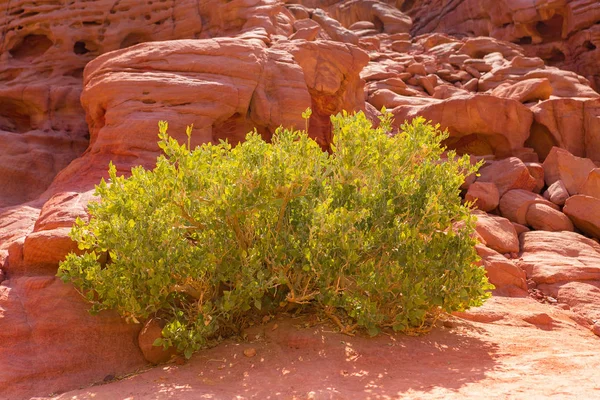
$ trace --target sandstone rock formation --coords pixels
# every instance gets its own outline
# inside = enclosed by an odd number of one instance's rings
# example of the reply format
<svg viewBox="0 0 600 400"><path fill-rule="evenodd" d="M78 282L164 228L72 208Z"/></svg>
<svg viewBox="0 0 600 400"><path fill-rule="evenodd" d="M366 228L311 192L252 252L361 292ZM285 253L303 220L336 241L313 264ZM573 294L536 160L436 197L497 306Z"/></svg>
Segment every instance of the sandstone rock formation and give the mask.
<svg viewBox="0 0 600 400"><path fill-rule="evenodd" d="M138 345L139 325L128 325L112 313L91 317L77 292L53 276L62 257L77 248L67 235L75 218L87 218L86 205L94 200L93 187L106 173L109 160L125 175L136 164L151 168L157 155L157 121L168 120L172 136L183 140L186 125L194 124L192 145L225 139L237 144L254 127L267 140L279 125L304 128L301 114L309 105L313 111L308 133L325 149L332 143L329 115L345 110L363 110L374 122L384 106L395 116L395 127L420 114L450 132L445 145L459 154L470 154L485 162L478 176L471 176L463 187L465 199L476 203L480 261L496 287L494 295L525 296L528 290L572 310L579 323L600 334L591 322L598 317L600 213L600 103L598 70L600 6L594 1L488 2L465 0L446 2L351 0L154 1L36 2L0 0L0 83L0 140L4 151L0 161L0 295L0 396L24 397L71 388L130 371L146 363ZM139 341L147 351L146 335Z"/></svg>
<svg viewBox="0 0 600 400"><path fill-rule="evenodd" d="M574 71L588 79L597 90L600 86L600 74L595 66L600 58L600 52L597 48L600 44L600 30L597 24L600 19L600 4L593 0L568 1L564 0L553 1L549 0L521 2L513 1L500 2L472 0L462 0L451 3L445 0L427 1L397 1L401 10L409 14L413 19L413 35L436 31L453 35L480 36L489 36L523 46L527 55L535 55L542 58L547 64Z"/></svg>

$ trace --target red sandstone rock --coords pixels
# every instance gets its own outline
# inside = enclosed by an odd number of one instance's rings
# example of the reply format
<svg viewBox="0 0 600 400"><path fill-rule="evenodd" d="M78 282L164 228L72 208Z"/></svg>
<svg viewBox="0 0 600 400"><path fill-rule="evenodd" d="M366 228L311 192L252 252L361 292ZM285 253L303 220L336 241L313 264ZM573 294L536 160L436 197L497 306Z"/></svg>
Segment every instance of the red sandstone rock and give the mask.
<svg viewBox="0 0 600 400"><path fill-rule="evenodd" d="M600 168L595 168L591 170L586 179L580 189L580 194L586 195L600 199Z"/></svg>
<svg viewBox="0 0 600 400"><path fill-rule="evenodd" d="M594 241L574 232L556 232L533 231L520 234L521 254L522 260L519 265L525 269L528 277L532 278L537 284L576 281L600 280L600 245Z"/></svg>
<svg viewBox="0 0 600 400"><path fill-rule="evenodd" d="M527 167L521 160L515 157L511 157L506 159L498 161L493 161L481 168L479 172L480 176L477 178L477 182L493 182L497 187L501 198L507 191L513 189L523 189L529 191L533 190L536 186L536 180L531 176Z"/></svg>
<svg viewBox="0 0 600 400"><path fill-rule="evenodd" d="M502 215L512 221L524 225L528 224L526 216L530 205L536 203L545 204L554 209L558 209L558 206L543 198L543 197L529 191L518 189L508 190L500 199L499 208Z"/></svg>
<svg viewBox="0 0 600 400"><path fill-rule="evenodd" d="M444 100L432 99L414 99L402 96L395 96L389 105L397 123L412 119L417 116L422 116L428 120L441 124L442 128L447 128L452 138L457 138L463 141L454 143L451 147L469 154L469 145L483 150L474 153L478 155L491 154L506 155L517 149L522 147L529 134L529 127L532 120L531 111L520 103L513 100L499 98L486 95L467 95L448 98ZM488 112L495 109L501 109L505 111L501 115Z"/></svg>
<svg viewBox="0 0 600 400"><path fill-rule="evenodd" d="M140 331L138 337L138 344L146 360L153 364L160 364L169 361L176 353L175 349L172 347L166 350L161 346L155 346L153 345L156 339L162 338L162 328L163 328L157 320L153 318L148 320Z"/></svg>
<svg viewBox="0 0 600 400"><path fill-rule="evenodd" d="M311 7L320 7L325 9L331 16L337 20L344 26L349 28L354 24L360 21L368 21L374 24L375 29L389 34L404 33L408 33L412 25L412 20L397 8L380 1L370 0L353 0L341 2L331 2L329 7L322 1L316 0L302 1L302 3Z"/></svg>
<svg viewBox="0 0 600 400"><path fill-rule="evenodd" d="M595 0L565 1L510 2L497 3L492 1L466 0L458 2L451 7L445 7L446 3L441 0L427 1L417 0L406 5L402 2L402 9L414 18L413 32L417 34L433 32L442 32L462 35L479 36L491 36L495 38L521 44L527 53L541 57L549 64L575 71L593 81L596 88L600 82L600 75L595 67L600 50L598 46L598 27L596 23L600 17L600 6Z"/></svg>
<svg viewBox="0 0 600 400"><path fill-rule="evenodd" d="M584 183L590 171L595 168L595 164L591 160L574 156L566 150L554 146L543 163L545 175L545 180L548 186L559 180L561 180L566 188L570 195L578 194L581 187Z"/></svg>
<svg viewBox="0 0 600 400"><path fill-rule="evenodd" d="M52 276L31 277L11 278L0 285L1 326L0 333L2 369L0 373L0 392L3 398L28 398L32 395L56 393L86 383L101 381L108 375L117 376L143 366L145 362L135 340L141 325L127 324L113 312L103 312L96 316L88 314L88 306L73 288Z"/></svg>
<svg viewBox="0 0 600 400"><path fill-rule="evenodd" d="M555 204L562 206L565 202L569 196L567 189L562 181L560 179L549 185L548 190L544 193L544 197L546 198Z"/></svg>
<svg viewBox="0 0 600 400"><path fill-rule="evenodd" d="M527 210L526 217L527 225L531 226L533 229L547 231L573 231L574 229L573 224L569 218L561 212L545 204L535 203L529 206Z"/></svg>
<svg viewBox="0 0 600 400"><path fill-rule="evenodd" d="M534 179L536 183L533 189L534 193L540 193L545 185L544 172L542 164L535 162L525 162L525 166L526 165L530 174Z"/></svg>
<svg viewBox="0 0 600 400"><path fill-rule="evenodd" d="M521 233L530 231L530 229L526 226L515 222L511 222L513 225L517 234L518 237Z"/></svg>
<svg viewBox="0 0 600 400"><path fill-rule="evenodd" d="M291 37L290 35L290 40L297 40L301 39L309 41L315 40L321 31L321 26L316 22L310 19L303 19L294 22L294 26L295 32Z"/></svg>
<svg viewBox="0 0 600 400"><path fill-rule="evenodd" d="M484 239L486 246L500 253L504 253L519 252L519 242L517 234L512 224L508 219L478 211L474 211L473 214L477 217L476 228L477 233Z"/></svg>
<svg viewBox="0 0 600 400"><path fill-rule="evenodd" d="M491 92L492 95L500 97L509 98L525 103L530 101L547 100L552 93L552 86L547 78L531 78L533 79L528 79L512 84L507 82L495 87Z"/></svg>
<svg viewBox="0 0 600 400"><path fill-rule="evenodd" d="M576 227L587 234L600 239L600 199L594 197L583 195L576 195L568 198L565 203L563 211L573 222Z"/></svg>
<svg viewBox="0 0 600 400"><path fill-rule="evenodd" d="M543 284L539 286L540 290L553 296L560 302L568 305L571 310L580 316L586 321L581 321L582 325L587 325L594 329L594 325L593 321L600 321L600 281L591 281L579 282L575 281L573 282L550 284ZM599 333L593 332L597 335Z"/></svg>
<svg viewBox="0 0 600 400"><path fill-rule="evenodd" d="M475 182L469 186L467 192L465 195L465 200L474 202L474 206L483 211L492 211L499 205L499 192L497 187L494 183L488 182Z"/></svg>
<svg viewBox="0 0 600 400"><path fill-rule="evenodd" d="M558 146L579 157L586 157L596 161L600 160L600 137L596 134L600 129L600 99L564 98L552 98L531 107L535 120L531 129L531 135L527 142L528 146L534 148L542 160L549 154L553 146Z"/></svg>
<svg viewBox="0 0 600 400"><path fill-rule="evenodd" d="M520 290L524 295L527 289L525 272L511 261L506 259L503 255L483 245L477 245L476 248L479 255L486 270L489 281L496 286L493 294L500 295L515 294L515 289Z"/></svg>
<svg viewBox="0 0 600 400"><path fill-rule="evenodd" d="M317 9L313 11L311 18L315 21L320 24L323 29L331 40L358 45L358 36L353 32L347 29L340 24L340 22L330 16L322 10L317 8Z"/></svg>
<svg viewBox="0 0 600 400"><path fill-rule="evenodd" d="M600 161L600 102L584 77L545 65L542 59L569 67L598 82L596 45L600 45L595 2L539 2L534 5L496 4L464 0L451 7L429 7L430 16L416 20L415 31L433 22L434 9L451 15L436 22L439 30L449 26L457 33L465 23L471 31L533 44L524 47L485 37L456 38L434 33L410 39L411 19L391 5L375 1L302 1L307 7L266 0L243 2L222 1L149 3L126 0L116 3L75 1L66 3L7 1L0 19L3 30L0 57L0 139L5 147L0 162L0 264L5 279L0 287L0 387L11 381L10 394L61 390L129 370L144 363L134 343L138 328L124 325L117 317L104 315L101 322L79 312L86 308L73 291L58 289L50 277L22 275L53 274L60 259L74 246L66 234L75 217L86 217L85 205L92 197L92 190L112 158L124 174L135 164L152 165L156 155L156 119L169 119L172 134L182 140L185 125L195 122L194 144L226 138L236 142L255 126L267 138L279 124L304 127L299 114L309 105L314 109L309 131L325 148L331 141L328 116L343 109L366 110L375 117L374 106L392 108L398 124L420 113L451 131L447 145L463 153L520 157L524 162L547 158L553 146L563 147L574 155ZM540 259L557 257L567 268L537 266L536 279L594 279L596 259L581 249L581 237L564 234L568 243L552 251L529 244L528 261L536 251ZM508 190L499 205L503 215L542 230L569 225L554 205L529 192ZM519 295L523 289L520 270L503 256L485 247L481 256L491 279L499 285L496 294ZM565 210L582 230L593 235L597 228L595 200L573 196ZM83 67L87 64L84 99L91 142L87 152L67 167L87 146L88 127L79 101ZM578 193L595 196L595 173L584 174ZM541 182L538 165L525 164L539 191ZM522 320L547 323L549 314L538 313ZM488 232L489 244L498 247L498 232ZM170 39L195 39L190 41L134 45ZM513 229L524 236L528 228L513 221ZM573 296L587 302L586 292L573 290ZM490 181L503 178L489 169ZM479 16L461 21L460 13ZM370 56L348 43L359 43ZM74 338L65 334L64 328L75 330ZM364 94L362 77L370 82ZM554 36L559 30L566 41ZM563 54L567 60L553 60ZM90 338L85 347L81 338Z"/></svg>

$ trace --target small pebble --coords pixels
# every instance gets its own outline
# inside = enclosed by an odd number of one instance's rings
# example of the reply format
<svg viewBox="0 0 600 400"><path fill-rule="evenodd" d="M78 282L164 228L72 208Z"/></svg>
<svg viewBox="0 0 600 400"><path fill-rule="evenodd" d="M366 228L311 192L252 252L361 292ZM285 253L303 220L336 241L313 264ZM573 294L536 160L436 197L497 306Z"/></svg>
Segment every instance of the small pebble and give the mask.
<svg viewBox="0 0 600 400"><path fill-rule="evenodd" d="M256 349L254 348L248 348L243 351L243 352L246 357L254 357L256 354Z"/></svg>
<svg viewBox="0 0 600 400"><path fill-rule="evenodd" d="M452 321L448 320L444 320L446 321L443 321L443 326L447 328L452 328L456 327L456 324Z"/></svg>

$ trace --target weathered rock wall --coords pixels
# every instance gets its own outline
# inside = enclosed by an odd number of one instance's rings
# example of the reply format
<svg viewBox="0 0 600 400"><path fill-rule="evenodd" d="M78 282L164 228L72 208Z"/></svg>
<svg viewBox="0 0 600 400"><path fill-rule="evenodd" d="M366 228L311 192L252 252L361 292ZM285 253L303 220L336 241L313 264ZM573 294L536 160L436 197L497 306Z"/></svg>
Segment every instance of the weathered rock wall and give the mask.
<svg viewBox="0 0 600 400"><path fill-rule="evenodd" d="M513 0L493 1L469 0L409 0L397 2L400 9L408 13L413 19L413 34L417 35L426 33L439 32L462 36L489 36L497 39L522 45L526 55L540 57L549 65L576 72L589 80L595 89L600 89L600 73L597 67L600 57L600 3L594 0L554 0L536 1L532 0L520 1Z"/></svg>
<svg viewBox="0 0 600 400"><path fill-rule="evenodd" d="M313 110L308 133L326 149L332 141L329 116L342 110L364 110L374 121L383 105L395 115L397 125L420 114L449 130L448 148L487 160L479 176L466 179L463 195L477 205L479 254L498 295L524 296L528 290L540 299L571 307L582 325L591 326L598 316L597 298L600 221L600 97L590 84L596 81L597 3L588 1L511 2L441 1L362 1L190 0L44 1L0 0L0 99L0 283L0 396L20 398L63 390L134 370L145 363L137 344L138 325L127 325L112 312L91 318L75 289L54 278L59 260L77 248L67 235L75 218L87 218L86 207L100 178L105 177L109 160L125 175L136 164L151 168L157 156L157 121L168 120L173 137L184 139L185 126L194 123L193 145L224 139L237 143L254 127L268 140L279 125L304 128L301 112L309 105ZM566 267L560 272L551 257ZM553 55L555 46L564 56Z"/></svg>

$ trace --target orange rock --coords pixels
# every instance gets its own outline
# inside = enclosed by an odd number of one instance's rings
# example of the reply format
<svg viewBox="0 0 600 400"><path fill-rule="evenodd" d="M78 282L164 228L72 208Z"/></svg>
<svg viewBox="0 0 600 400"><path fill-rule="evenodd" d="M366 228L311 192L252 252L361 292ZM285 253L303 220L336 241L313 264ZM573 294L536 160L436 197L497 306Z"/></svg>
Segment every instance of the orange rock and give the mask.
<svg viewBox="0 0 600 400"><path fill-rule="evenodd" d="M545 293L548 293L555 298L561 303L568 305L571 311L581 317L580 324L594 327L593 321L600 321L600 281L588 281L580 282L574 281L572 282L560 282L553 284L542 284L537 287ZM594 332L596 335L600 336L599 333Z"/></svg>
<svg viewBox="0 0 600 400"><path fill-rule="evenodd" d="M295 32L291 37L290 35L290 40L304 40L311 41L316 39L321 30L321 26L316 22L310 19L303 19L294 22L294 26Z"/></svg>
<svg viewBox="0 0 600 400"><path fill-rule="evenodd" d="M587 234L600 239L600 199L585 195L576 195L568 198L565 203L563 211L573 222L576 227Z"/></svg>
<svg viewBox="0 0 600 400"><path fill-rule="evenodd" d="M500 199L499 208L502 215L512 221L524 225L528 223L526 217L528 209L531 204L538 203L545 204L552 208L558 210L558 206L545 199L541 196L526 190L518 189L508 190Z"/></svg>
<svg viewBox="0 0 600 400"><path fill-rule="evenodd" d="M596 25L600 6L595 0L581 0L576 2L552 1L544 1L520 3L508 2L498 4L492 1L465 0L455 7L446 8L441 0L427 1L418 0L402 6L415 20L412 32L416 35L436 33L441 36L443 32L455 34L474 36L492 36L497 39L522 44L527 53L541 57L547 64L574 71L590 79L597 90L600 82L600 74L596 67L599 52L597 35L598 29ZM479 52L478 57L490 52L489 48L478 46ZM509 58L513 55L505 51L504 56ZM477 23L471 17L477 14ZM499 14L505 17L498 18Z"/></svg>
<svg viewBox="0 0 600 400"><path fill-rule="evenodd" d="M560 282L600 280L600 245L592 240L574 232L558 232L532 231L520 234L521 254L522 261L518 264L525 269L528 277L532 278L538 284L548 284Z"/></svg>
<svg viewBox="0 0 600 400"><path fill-rule="evenodd" d="M527 291L526 278L525 272L511 261L499 253L483 245L476 245L477 254L481 257L481 261L486 270L489 281L495 286L493 293L496 295L514 295L516 289L520 290L524 295Z"/></svg>
<svg viewBox="0 0 600 400"><path fill-rule="evenodd" d="M0 377L0 390L3 398L25 398L64 391L85 384L101 381L108 375L119 376L141 368L146 363L135 341L142 325L128 324L115 313L104 311L94 317L88 313L89 306L72 286L63 283L54 276L36 276L13 278L0 284L0 308L2 312L0 319L0 358L2 366Z"/></svg>
<svg viewBox="0 0 600 400"><path fill-rule="evenodd" d="M478 211L474 211L473 214L477 217L476 228L476 232L484 239L486 246L500 253L504 253L519 252L519 242L517 234L514 227L508 219Z"/></svg>
<svg viewBox="0 0 600 400"><path fill-rule="evenodd" d="M406 40L393 37L397 35L405 38L412 26L412 21L410 17L392 5L384 2L374 1L325 2L317 0L310 2L303 1L303 5L312 3L311 6L323 8L334 18L340 22L343 26L350 27L359 21L368 21L374 24L375 28L379 31L390 34L393 40ZM332 4L328 7L325 5Z"/></svg>
<svg viewBox="0 0 600 400"><path fill-rule="evenodd" d="M475 182L469 186L467 192L465 195L465 200L472 201L477 208L483 211L492 211L499 205L499 192L497 186L491 182Z"/></svg>
<svg viewBox="0 0 600 400"><path fill-rule="evenodd" d="M479 172L480 176L477 178L477 182L492 182L497 186L500 197L504 195L508 191L512 189L523 189L529 191L533 190L536 186L536 181L531 175L526 165L519 159L515 157L510 157L503 160L497 161L493 161L485 165Z"/></svg>
<svg viewBox="0 0 600 400"><path fill-rule="evenodd" d="M525 166L526 165L530 174L535 180L536 184L533 190L536 193L540 193L544 186L545 186L544 173L543 167L540 163L536 162L525 162Z"/></svg>
<svg viewBox="0 0 600 400"><path fill-rule="evenodd" d="M513 99L523 103L541 100L547 100L552 93L553 89L548 78L531 78L533 79L528 79L512 84L507 82L495 87L490 93L495 96Z"/></svg>
<svg viewBox="0 0 600 400"><path fill-rule="evenodd" d="M433 98L413 99L409 98L399 99L390 105L397 125L419 116L440 124L443 129L448 129L451 138L474 138L484 141L493 154L500 156L509 155L514 150L524 147L525 140L530 136L529 128L534 116L529 109L517 101L479 94L469 94L465 91L465 95L451 97L444 100ZM503 114L493 113L488 110L500 110L504 110Z"/></svg>
<svg viewBox="0 0 600 400"><path fill-rule="evenodd" d="M550 185L561 179L563 183L570 195L578 194L581 187L584 183L591 170L595 168L595 164L591 160L574 156L566 150L557 147L553 147L543 164L546 184Z"/></svg>
<svg viewBox="0 0 600 400"><path fill-rule="evenodd" d="M531 132L531 136L528 140L528 146L533 147L540 156L543 160L550 152L553 146L561 147L575 156L589 158L596 161L600 161L600 137L596 134L600 129L600 99L570 98L552 98L531 107L535 120Z"/></svg>
<svg viewBox="0 0 600 400"><path fill-rule="evenodd" d="M552 231L573 231L574 229L573 224L567 216L561 212L545 204L537 203L529 205L526 215L526 221L528 225L537 230Z"/></svg>
<svg viewBox="0 0 600 400"><path fill-rule="evenodd" d="M155 346L153 345L156 339L162 338L162 329L163 327L157 319L151 318L145 323L138 336L138 344L146 360L153 364L159 364L164 363L170 360L172 356L176 354L176 350L173 346L166 350L161 346Z"/></svg>
<svg viewBox="0 0 600 400"><path fill-rule="evenodd" d="M600 168L595 168L590 171L587 177L580 189L580 194L586 195L600 199Z"/></svg>
<svg viewBox="0 0 600 400"><path fill-rule="evenodd" d="M530 231L530 229L526 226L515 222L511 222L517 233L517 235L520 235L521 233Z"/></svg>
<svg viewBox="0 0 600 400"><path fill-rule="evenodd" d="M22 272L54 275L57 270L59 262L63 260L71 252L78 252L77 244L70 239L69 234L72 228L57 228L52 230L45 230L31 233L25 239L23 246L23 262L27 266L27 270Z"/></svg>
<svg viewBox="0 0 600 400"><path fill-rule="evenodd" d="M336 19L332 18L325 12L318 8L313 11L311 18L315 21L320 24L323 29L332 40L345 43L350 43L358 46L358 36L354 32L347 29L338 21Z"/></svg>
<svg viewBox="0 0 600 400"><path fill-rule="evenodd" d="M550 185L544 194L544 197L548 199L555 204L562 206L565 202L569 195L568 191L563 182L559 179Z"/></svg>

